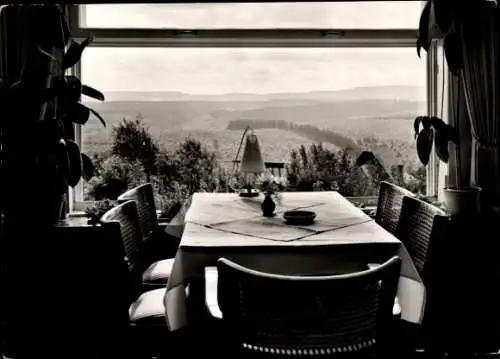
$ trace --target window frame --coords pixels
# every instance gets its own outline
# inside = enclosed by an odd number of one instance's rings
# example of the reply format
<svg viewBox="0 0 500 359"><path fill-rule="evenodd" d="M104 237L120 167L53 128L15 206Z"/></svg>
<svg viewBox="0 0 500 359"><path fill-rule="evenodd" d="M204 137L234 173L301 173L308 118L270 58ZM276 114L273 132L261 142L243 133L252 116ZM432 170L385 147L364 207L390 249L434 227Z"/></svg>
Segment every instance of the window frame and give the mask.
<svg viewBox="0 0 500 359"><path fill-rule="evenodd" d="M119 28L83 28L79 26L80 12L82 8L77 5L67 5L71 36L79 42L92 33L94 40L90 46L99 47L253 47L389 47L415 47L418 29L323 29L212 29L208 30L200 29L145 29ZM439 71L438 46L434 43L425 58L426 62L427 86L426 85L427 111L429 115L437 115L440 107ZM426 192L428 196L438 196L438 190L442 185L439 174L439 161L433 151L427 170ZM83 180L74 188L70 188L69 194L70 198L69 213L81 213L93 201L83 201ZM76 140L78 144L82 145L82 125L76 125ZM78 63L72 70L75 75L80 77L82 64Z"/></svg>

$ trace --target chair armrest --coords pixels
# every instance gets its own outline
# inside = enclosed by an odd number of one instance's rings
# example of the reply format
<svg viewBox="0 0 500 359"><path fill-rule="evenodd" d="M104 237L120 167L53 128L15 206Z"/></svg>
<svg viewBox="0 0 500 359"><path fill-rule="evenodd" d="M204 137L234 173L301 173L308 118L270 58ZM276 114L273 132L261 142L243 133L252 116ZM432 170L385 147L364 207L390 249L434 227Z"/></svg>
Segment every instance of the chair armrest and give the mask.
<svg viewBox="0 0 500 359"><path fill-rule="evenodd" d="M218 272L216 266L205 267L205 302L209 312L214 318L222 319L222 313L218 305L217 290L218 276Z"/></svg>

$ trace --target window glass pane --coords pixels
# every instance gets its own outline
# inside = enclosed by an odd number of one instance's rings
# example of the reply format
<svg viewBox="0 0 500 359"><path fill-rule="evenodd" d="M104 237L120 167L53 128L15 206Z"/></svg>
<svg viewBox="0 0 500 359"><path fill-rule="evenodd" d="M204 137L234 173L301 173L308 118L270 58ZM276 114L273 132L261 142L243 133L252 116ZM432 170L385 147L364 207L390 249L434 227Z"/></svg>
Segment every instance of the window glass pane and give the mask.
<svg viewBox="0 0 500 359"><path fill-rule="evenodd" d="M373 1L371 2L360 2L258 3L147 4L124 4L116 5L104 4L80 6L80 22L82 27L103 28L190 28L211 29L234 28L343 28L350 29L354 28L369 29L391 28L414 29L418 27L418 22L421 10L421 1Z"/></svg>
<svg viewBox="0 0 500 359"><path fill-rule="evenodd" d="M311 190L317 186L326 189L337 189L347 196L367 196L377 194L377 172L365 173L353 163L361 150L373 151L390 174L400 166L404 167L404 184L415 190L425 191L425 169L418 164L413 137L413 118L426 112L426 68L424 59L418 59L413 48L102 48L91 47L85 51L82 60L82 81L104 92L106 103L84 100L107 120L108 126L104 129L97 120L91 119L82 129L83 151L100 157L101 176L86 184L86 199L113 194L108 184L125 173L129 181L126 186L149 179L157 184L158 190L171 202L172 191L182 194L182 189L197 190L226 190L228 178L232 178L233 160L236 156L244 128L251 125L259 139L264 161L282 163L293 166L281 173L302 190ZM125 118L133 128L133 121L140 120L157 143L161 169L158 176L143 138L117 137L113 129L120 125ZM308 165L293 159L293 151L299 153L302 145L309 151L312 144L323 145L323 156L316 163L311 152ZM192 148L182 147L188 138L198 141L214 157L215 163ZM126 173L119 159L109 159L113 147L131 164ZM126 150L126 143L136 143L135 150ZM143 166L150 166L145 172Z"/></svg>

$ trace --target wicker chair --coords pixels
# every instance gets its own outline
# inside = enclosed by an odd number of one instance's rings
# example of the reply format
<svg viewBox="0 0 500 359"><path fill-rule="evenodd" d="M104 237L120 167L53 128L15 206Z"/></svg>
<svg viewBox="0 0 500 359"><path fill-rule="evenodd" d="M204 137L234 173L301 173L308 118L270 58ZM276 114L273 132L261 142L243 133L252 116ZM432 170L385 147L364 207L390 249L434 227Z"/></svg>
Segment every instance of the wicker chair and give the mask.
<svg viewBox="0 0 500 359"><path fill-rule="evenodd" d="M179 244L178 239L167 235L159 224L157 216L157 210L155 202L153 188L150 183L147 183L131 189L124 193L118 197L118 202L123 203L127 201L132 200L136 202L139 221L143 241L145 242L144 246L145 257L149 258L151 262L162 259L173 258L177 250Z"/></svg>
<svg viewBox="0 0 500 359"><path fill-rule="evenodd" d="M447 234L449 227L449 219L442 210L433 205L418 199L406 196L403 200L402 210L397 230L397 236L406 247L426 287L427 295L424 320L421 326L417 326L407 324L402 331L407 331L414 342L413 347L423 349L430 353L436 350L442 351L441 347L444 343L443 339L446 332L447 320L442 308L448 308L450 303L445 300L448 296L445 284L449 281L445 279L449 269L445 260L447 256L446 251L451 252L452 248L447 241Z"/></svg>
<svg viewBox="0 0 500 359"><path fill-rule="evenodd" d="M391 233L397 236L397 229L402 207L402 202L404 197L416 197L413 193L403 188L391 183L384 181L382 181L380 185L379 196L377 205L377 209L375 217L375 221L385 229Z"/></svg>
<svg viewBox="0 0 500 359"><path fill-rule="evenodd" d="M144 283L146 279L141 271L141 257L140 246L142 242L137 217L137 211L134 201L128 201L117 206L106 213L101 219L102 226L114 238L119 238L123 244L122 249L122 254L125 262L123 266L126 273L126 288L123 292L125 297L121 302L121 311L126 313L128 309L128 336L121 338L122 342L116 343L117 351L122 353L123 357L138 358L147 358L164 354L167 346L165 341L169 332L166 326L164 300L166 287L163 283L159 289L153 286L144 287ZM113 306L113 311L117 311L116 305L108 301L107 306ZM130 338L132 342L127 342L125 338Z"/></svg>
<svg viewBox="0 0 500 359"><path fill-rule="evenodd" d="M435 238L437 239L445 233L445 227L448 221L448 217L446 216L444 211L433 205L418 199L410 197L405 197L402 201L402 208L399 223L396 232L397 237L400 239L407 249L417 269L425 282L426 271L426 266L429 262L429 258L431 241Z"/></svg>
<svg viewBox="0 0 500 359"><path fill-rule="evenodd" d="M157 217L153 189L151 184L148 183L129 190L118 197L118 202L121 203L131 200L136 201L137 208L143 241L147 241L151 239L156 235L157 225Z"/></svg>
<svg viewBox="0 0 500 359"><path fill-rule="evenodd" d="M150 264L148 260L144 255L143 249L144 243L142 239L142 233L140 229L137 209L135 201L130 200L126 202L122 203L106 212L101 218L101 222L104 226L112 223L119 224L127 262L130 273L142 279L142 284L150 287L162 288L166 286L169 277L172 269L174 259L166 259L154 262Z"/></svg>
<svg viewBox="0 0 500 359"><path fill-rule="evenodd" d="M236 350L239 356L259 357L266 356L340 356L371 357L375 354L387 353L390 347L392 329L394 324L393 309L400 272L401 262L397 256L376 268L345 275L323 276L287 276L264 273L245 268L224 258L218 260L217 267L219 275L218 288L218 302L222 315L223 326L228 333L225 339L228 350Z"/></svg>

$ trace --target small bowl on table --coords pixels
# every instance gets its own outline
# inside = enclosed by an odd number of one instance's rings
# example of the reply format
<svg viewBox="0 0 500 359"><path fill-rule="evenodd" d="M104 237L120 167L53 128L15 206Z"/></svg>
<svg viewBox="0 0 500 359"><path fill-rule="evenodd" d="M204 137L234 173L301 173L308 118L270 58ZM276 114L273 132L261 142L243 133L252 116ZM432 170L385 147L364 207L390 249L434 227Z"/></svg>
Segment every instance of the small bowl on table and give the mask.
<svg viewBox="0 0 500 359"><path fill-rule="evenodd" d="M292 225L310 225L314 223L317 214L311 211L299 210L291 210L293 211L288 211L283 214L286 223Z"/></svg>

